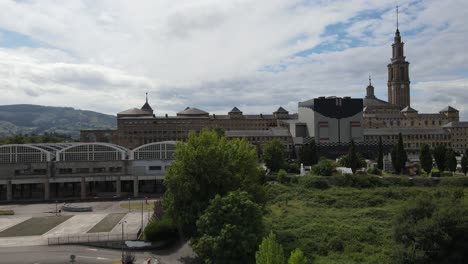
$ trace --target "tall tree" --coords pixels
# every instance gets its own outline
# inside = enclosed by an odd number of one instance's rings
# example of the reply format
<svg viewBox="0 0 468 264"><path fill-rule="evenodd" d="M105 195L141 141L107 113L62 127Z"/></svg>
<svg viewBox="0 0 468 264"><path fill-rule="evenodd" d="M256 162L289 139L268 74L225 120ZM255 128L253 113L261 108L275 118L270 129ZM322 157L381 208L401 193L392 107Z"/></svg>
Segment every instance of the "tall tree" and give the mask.
<svg viewBox="0 0 468 264"><path fill-rule="evenodd" d="M392 151L392 156L394 153L395 157L392 157L393 164L395 171L399 174L403 173L404 171L407 159L407 154L405 149L404 148L403 138L401 133L399 133L398 140L398 144L394 147L394 151Z"/></svg>
<svg viewBox="0 0 468 264"><path fill-rule="evenodd" d="M448 149L446 152L445 161L445 166L446 170L453 172L455 172L457 166L457 162L455 153L452 149Z"/></svg>
<svg viewBox="0 0 468 264"><path fill-rule="evenodd" d="M315 141L312 140L309 144L304 145L301 147L300 156L300 163L303 163L304 166L312 166L318 163L318 154L317 147Z"/></svg>
<svg viewBox="0 0 468 264"><path fill-rule="evenodd" d="M271 231L267 237L263 238L262 242L259 247L259 249L256 253L255 257L256 261L256 264L284 264L285 262L284 251L282 245L277 242L276 237Z"/></svg>
<svg viewBox="0 0 468 264"><path fill-rule="evenodd" d="M296 249L292 251L290 257L288 261L288 264L307 264L308 262L307 256L306 258L304 255L304 254L301 249L297 248Z"/></svg>
<svg viewBox="0 0 468 264"><path fill-rule="evenodd" d="M255 250L260 242L263 229L262 210L259 205L251 201L248 193L239 191L234 191L223 197L218 195L210 201L210 204L201 216L197 222L197 234L192 239L191 245L197 255L207 263L244 263L246 264L254 262L255 254Z"/></svg>
<svg viewBox="0 0 468 264"><path fill-rule="evenodd" d="M383 154L384 156L383 151L382 138L383 137L379 136L378 153L377 162L377 166L381 171L383 168Z"/></svg>
<svg viewBox="0 0 468 264"><path fill-rule="evenodd" d="M286 154L285 147L281 142L281 141L277 139L273 139L273 140L266 142L263 147L263 160L265 164L271 171L276 172L283 168L284 168L285 164Z"/></svg>
<svg viewBox="0 0 468 264"><path fill-rule="evenodd" d="M435 161L437 165L437 167L441 172L445 170L445 163L446 165L445 158L447 150L445 146L443 145L439 145L434 148L434 152L433 153Z"/></svg>
<svg viewBox="0 0 468 264"><path fill-rule="evenodd" d="M355 146L354 141L351 141L350 147L348 151L348 154L344 156L340 159L340 165L347 167L352 169L353 173L355 173L357 169L362 167L365 166L365 162L360 156L357 152Z"/></svg>
<svg viewBox="0 0 468 264"><path fill-rule="evenodd" d="M164 181L166 188L163 200L163 205L165 210L185 233L190 237L196 230L195 222L207 207L210 200L218 194L224 195L231 191L240 189L249 192L257 200L261 200L263 191L260 182L260 175L257 168L257 158L254 147L245 140L229 140L224 137L220 137L215 131L205 131L199 134L193 133L189 134L187 143L178 142L176 148L176 157L166 175Z"/></svg>
<svg viewBox="0 0 468 264"><path fill-rule="evenodd" d="M419 155L420 160L420 163L422 168L426 173L430 173L432 168L432 156L431 151L429 145L425 144L421 147L420 152L420 157Z"/></svg>

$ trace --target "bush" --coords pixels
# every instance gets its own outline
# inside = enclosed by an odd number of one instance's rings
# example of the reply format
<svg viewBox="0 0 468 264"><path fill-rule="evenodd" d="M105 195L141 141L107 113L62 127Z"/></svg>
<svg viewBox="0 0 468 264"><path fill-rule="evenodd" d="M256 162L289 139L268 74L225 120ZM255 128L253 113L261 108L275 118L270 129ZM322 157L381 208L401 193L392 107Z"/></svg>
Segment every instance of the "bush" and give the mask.
<svg viewBox="0 0 468 264"><path fill-rule="evenodd" d="M382 175L382 171L376 167L371 167L373 168L369 168L367 171L368 174L378 175Z"/></svg>
<svg viewBox="0 0 468 264"><path fill-rule="evenodd" d="M0 215L14 215L14 211L12 210L0 210Z"/></svg>
<svg viewBox="0 0 468 264"><path fill-rule="evenodd" d="M447 171L443 171L441 175L443 177L449 177L453 176L453 172Z"/></svg>
<svg viewBox="0 0 468 264"><path fill-rule="evenodd" d="M147 225L144 231L145 236L147 241L155 242L158 241L164 241L171 240L177 237L178 233L177 228L170 217L166 213L160 220L152 221Z"/></svg>
<svg viewBox="0 0 468 264"><path fill-rule="evenodd" d="M336 166L336 165L333 161L325 159L323 160L322 160L317 164L313 166L312 167L312 174L320 176L331 176L335 170Z"/></svg>
<svg viewBox="0 0 468 264"><path fill-rule="evenodd" d="M320 177L309 176L305 176L300 179L300 182L304 187L309 188L323 189L327 189L330 188L330 185L328 181L327 180Z"/></svg>
<svg viewBox="0 0 468 264"><path fill-rule="evenodd" d="M441 174L439 170L437 169L435 169L433 168L430 173L431 177L441 177Z"/></svg>
<svg viewBox="0 0 468 264"><path fill-rule="evenodd" d="M290 163L288 166L288 172L291 173L300 173L300 169L298 164L296 163Z"/></svg>
<svg viewBox="0 0 468 264"><path fill-rule="evenodd" d="M277 178L276 178L278 182L283 183L285 183L287 180L287 173L284 169L280 169L278 173L277 174Z"/></svg>

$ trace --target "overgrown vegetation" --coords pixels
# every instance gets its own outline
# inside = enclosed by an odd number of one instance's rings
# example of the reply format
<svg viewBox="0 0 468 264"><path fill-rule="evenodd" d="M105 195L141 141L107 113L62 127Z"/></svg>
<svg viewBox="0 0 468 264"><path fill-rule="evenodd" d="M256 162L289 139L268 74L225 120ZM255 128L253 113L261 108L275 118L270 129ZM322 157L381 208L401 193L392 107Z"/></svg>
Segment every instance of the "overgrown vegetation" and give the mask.
<svg viewBox="0 0 468 264"><path fill-rule="evenodd" d="M178 234L177 227L173 222L169 215L165 214L161 219L157 220L153 220L146 226L144 230L145 238L148 241L155 242L173 240L171 239L177 238Z"/></svg>
<svg viewBox="0 0 468 264"><path fill-rule="evenodd" d="M461 197L468 192L457 186L468 186L468 179L462 178L442 178L438 185L422 186L412 186L421 184L416 180L411 181L404 177L385 177L381 179L375 176L347 175L343 176L321 177L307 176L297 184L279 184L269 185L268 193L267 214L265 218L267 229L276 233L278 242L283 246L285 252L289 252L297 248L301 248L308 259L315 263L393 263L397 260L395 254L400 247L401 243L394 228L396 221L404 225L401 215L412 205L405 205L423 195L432 197L437 209L431 212L431 216L443 215L445 219L455 219L455 222L447 220L443 223L450 223L444 231L447 235L456 230L462 233L462 229L450 229L456 226L463 227L459 210L466 210L467 204L466 200L459 199L456 208L449 202L454 197ZM465 246L455 235L451 235L445 239L452 239L449 244L445 241L443 245L455 245L459 249ZM314 185L319 181L325 181L329 188L318 188ZM440 230L433 228L427 230L429 235L433 233L442 234ZM416 220L421 231L426 222L421 220ZM443 224L442 218L435 218L433 223ZM454 255L451 263L460 263ZM428 178L424 181L422 185L433 182ZM397 263L432 263L430 262L403 262ZM414 233L421 237L426 234ZM448 202L439 202L438 198ZM413 224L412 231L416 232ZM315 183L310 184L309 180Z"/></svg>

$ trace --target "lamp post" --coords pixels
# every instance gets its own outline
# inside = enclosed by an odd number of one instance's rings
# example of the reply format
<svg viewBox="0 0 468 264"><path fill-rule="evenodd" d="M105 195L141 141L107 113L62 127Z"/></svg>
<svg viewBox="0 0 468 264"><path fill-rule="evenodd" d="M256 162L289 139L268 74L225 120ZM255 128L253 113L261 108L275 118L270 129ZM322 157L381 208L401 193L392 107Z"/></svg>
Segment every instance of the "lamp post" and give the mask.
<svg viewBox="0 0 468 264"><path fill-rule="evenodd" d="M122 264L124 260L124 244L125 246L124 239L124 224L128 222L125 221L123 221L119 223L122 227Z"/></svg>
<svg viewBox="0 0 468 264"><path fill-rule="evenodd" d="M58 200L56 200L55 203L56 206L55 215L58 216Z"/></svg>
<svg viewBox="0 0 468 264"><path fill-rule="evenodd" d="M129 196L128 200L128 204L129 212L131 212L131 206L130 202L131 198Z"/></svg>
<svg viewBox="0 0 468 264"><path fill-rule="evenodd" d="M143 206L144 208L143 199L141 202L141 232L143 232Z"/></svg>

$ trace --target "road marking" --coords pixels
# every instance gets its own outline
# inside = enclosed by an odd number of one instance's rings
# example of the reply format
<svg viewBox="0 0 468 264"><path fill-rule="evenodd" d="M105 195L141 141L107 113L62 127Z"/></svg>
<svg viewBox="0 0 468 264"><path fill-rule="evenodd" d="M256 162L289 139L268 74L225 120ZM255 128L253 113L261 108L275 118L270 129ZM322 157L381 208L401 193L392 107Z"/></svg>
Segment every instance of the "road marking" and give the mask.
<svg viewBox="0 0 468 264"><path fill-rule="evenodd" d="M77 257L83 258L87 258L101 260L112 260L108 258L99 257L83 256L78 255L75 257L79 258Z"/></svg>

